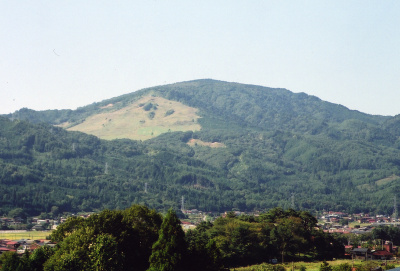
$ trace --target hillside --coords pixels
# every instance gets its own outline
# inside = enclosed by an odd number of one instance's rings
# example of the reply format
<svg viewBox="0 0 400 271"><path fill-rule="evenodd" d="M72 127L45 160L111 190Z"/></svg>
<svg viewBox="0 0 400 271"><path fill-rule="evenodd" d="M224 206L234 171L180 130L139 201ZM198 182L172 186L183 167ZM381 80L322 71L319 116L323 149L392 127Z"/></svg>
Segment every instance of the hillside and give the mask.
<svg viewBox="0 0 400 271"><path fill-rule="evenodd" d="M25 120L35 123L45 122L57 125L73 127L83 122L89 123L85 118L107 114L117 114L122 118L126 117L134 119L138 117L123 111L140 104L145 105L148 101L149 96L156 99L164 98L170 101L179 102L170 107L188 106L197 109L200 116L214 121L218 119L226 123L234 122L241 126L250 126L270 130L286 130L315 133L322 129L326 128L326 124L339 124L346 120L357 120L369 124L377 125L391 119L391 117L375 116L348 109L342 106L323 101L316 97L301 93L296 94L284 89L274 89L265 87L203 79L145 89L96 103L73 110L58 110L34 111L25 108L7 116L8 118ZM146 114L138 118L146 119ZM138 101L141 99L148 99L145 101ZM155 115L161 118L162 114Z"/></svg>
<svg viewBox="0 0 400 271"><path fill-rule="evenodd" d="M78 124L69 126L68 122L60 125L65 127L70 131L80 131L89 134L95 135L100 138L105 139L111 139L124 138L138 140L145 140L159 135L163 133L178 131L195 131L200 130L200 125L196 122L199 117L196 113L197 109L186 106L178 102L172 101L159 97L146 96L127 106L115 111L104 112L87 117L85 120ZM115 105L111 103L104 108L111 108Z"/></svg>
<svg viewBox="0 0 400 271"><path fill-rule="evenodd" d="M400 189L400 143L399 137L400 123L397 117L374 116L351 110L303 93L296 94L287 90L209 80L198 80L145 89L74 110L59 110L37 111L22 109L5 117L13 120L1 119L1 189L4 194L2 204L3 212L17 206L38 212L44 204L48 213L53 205L63 210L88 210L108 208L124 208L133 203L141 203L159 209L177 206L184 195L187 208L220 211L235 209L242 210L266 209L276 206L290 207L292 194L295 199L295 208L313 210L331 209L355 212L370 211L390 214L393 209L393 198ZM144 193L145 182L149 189ZM97 136L84 135L78 131Z"/></svg>

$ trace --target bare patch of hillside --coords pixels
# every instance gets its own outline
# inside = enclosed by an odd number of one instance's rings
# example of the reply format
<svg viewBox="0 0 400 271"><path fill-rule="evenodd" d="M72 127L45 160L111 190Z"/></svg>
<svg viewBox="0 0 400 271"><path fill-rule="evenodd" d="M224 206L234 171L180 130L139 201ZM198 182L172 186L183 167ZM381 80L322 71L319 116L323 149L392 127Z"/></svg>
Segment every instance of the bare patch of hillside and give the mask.
<svg viewBox="0 0 400 271"><path fill-rule="evenodd" d="M164 133L175 131L196 131L202 129L198 122L199 117L197 114L197 109L192 107L187 106L175 101L171 101L160 97L147 96L121 109L114 111L101 113L88 117L81 123L67 129L71 131L79 131L97 136L100 138L109 140L121 138L125 138L137 140L144 140L149 139Z"/></svg>

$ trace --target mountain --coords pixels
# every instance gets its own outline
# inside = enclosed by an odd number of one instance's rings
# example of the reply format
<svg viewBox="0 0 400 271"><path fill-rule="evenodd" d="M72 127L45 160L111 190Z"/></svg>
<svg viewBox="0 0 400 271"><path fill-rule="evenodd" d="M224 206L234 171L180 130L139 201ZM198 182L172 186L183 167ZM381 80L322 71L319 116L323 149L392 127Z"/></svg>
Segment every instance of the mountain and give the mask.
<svg viewBox="0 0 400 271"><path fill-rule="evenodd" d="M206 79L179 83L145 89L73 110L58 110L36 111L24 109L0 118L0 170L3 213L20 206L30 212L58 210L63 211L98 210L106 208L124 208L133 203L141 203L157 209L165 209L172 205L177 208L183 195L186 207L212 211L265 209L276 206L290 207L293 203L296 209L318 210L327 209L354 212L367 212L392 213L393 199L400 188L400 117L369 115L327 102L303 93L293 93L288 90L210 80Z"/></svg>

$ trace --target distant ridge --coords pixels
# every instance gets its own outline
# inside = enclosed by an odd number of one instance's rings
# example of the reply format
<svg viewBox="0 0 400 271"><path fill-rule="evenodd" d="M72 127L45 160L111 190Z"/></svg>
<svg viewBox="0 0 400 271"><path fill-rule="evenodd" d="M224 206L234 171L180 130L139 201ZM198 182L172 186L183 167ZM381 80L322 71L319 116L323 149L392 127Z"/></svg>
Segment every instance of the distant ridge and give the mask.
<svg viewBox="0 0 400 271"><path fill-rule="evenodd" d="M55 110L35 111L27 109L22 109L6 116L9 118L22 119L35 123L46 122L57 125L67 122L73 126L89 116L102 113L119 110L147 95L152 95L179 102L185 105L199 109L199 115L212 113L227 118L239 118L244 122L257 126L277 128L283 124L291 129L295 126L302 131L309 130L309 125L303 127L305 119L323 122L341 122L347 119L355 119L374 124L379 124L391 118L386 116L369 115L355 110L350 110L343 106L323 101L316 97L301 93L293 93L286 89L272 88L206 79L190 81L148 88L96 103L73 110ZM113 108L107 108L108 104L113 104Z"/></svg>

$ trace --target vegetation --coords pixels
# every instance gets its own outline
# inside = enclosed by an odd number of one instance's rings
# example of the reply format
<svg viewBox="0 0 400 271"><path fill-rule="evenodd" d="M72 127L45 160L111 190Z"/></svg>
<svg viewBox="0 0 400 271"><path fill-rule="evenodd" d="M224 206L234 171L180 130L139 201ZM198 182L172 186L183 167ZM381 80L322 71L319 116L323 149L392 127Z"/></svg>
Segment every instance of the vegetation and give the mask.
<svg viewBox="0 0 400 271"><path fill-rule="evenodd" d="M149 271L176 271L185 270L183 262L185 255L186 250L186 246L185 235L181 226L178 218L174 211L170 209L164 218L159 231L159 236L158 240L154 243L152 249L152 253L149 260L150 266Z"/></svg>
<svg viewBox="0 0 400 271"><path fill-rule="evenodd" d="M42 239L47 239L51 233L51 231L27 231L19 232L7 231L3 231L1 232L0 233L0 239L18 240L25 239L37 240Z"/></svg>
<svg viewBox="0 0 400 271"><path fill-rule="evenodd" d="M264 263L262 264L245 267L233 268L230 270L235 271L263 271L276 270L283 271L287 270L314 271L330 270L337 271L351 271L353 266L360 271L369 271L379 267L383 270L387 270L395 268L395 264L388 264L386 265L380 262L374 261L348 260L338 260L318 262L298 262L290 263L283 265L273 265Z"/></svg>
<svg viewBox="0 0 400 271"><path fill-rule="evenodd" d="M316 219L307 212L297 212L290 209L285 211L279 208L274 208L258 217L250 216L237 216L232 212L225 217L218 218L215 223L203 222L195 229L184 233L175 212L171 208L164 217L155 211L139 205L134 205L127 209L111 211L105 210L88 218L72 217L58 227L51 235L51 240L58 243L55 249L44 246L30 254L26 252L21 258L12 252L3 253L0 258L3 270L171 270L204 270L215 271L237 266L262 263L283 255L291 261L305 257L309 259L329 259L342 256L344 252L344 246L329 234L316 229ZM281 243L283 239L288 242L283 251ZM282 232L286 236L277 238ZM273 270L281 270L274 266ZM289 224L295 220L296 224Z"/></svg>
<svg viewBox="0 0 400 271"><path fill-rule="evenodd" d="M372 116L329 103L303 93L295 94L287 90L207 80L198 80L142 90L74 110L36 111L23 109L0 119L0 210L4 215L18 207L28 214L48 213L56 217L64 212L95 211L106 209L124 209L134 203L165 211L172 207L176 209L183 195L186 199L185 206L190 209L219 212L235 210L249 211L264 210L277 206L287 209L291 204L290 197L295 196L295 210L335 210L355 213L368 212L391 214L394 195L400 191L400 140L400 117ZM68 132L54 125L62 125L71 130L81 130L111 140L107 141L77 132ZM133 135L146 141L122 139Z"/></svg>

